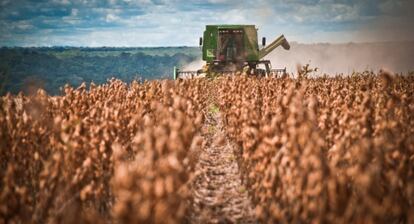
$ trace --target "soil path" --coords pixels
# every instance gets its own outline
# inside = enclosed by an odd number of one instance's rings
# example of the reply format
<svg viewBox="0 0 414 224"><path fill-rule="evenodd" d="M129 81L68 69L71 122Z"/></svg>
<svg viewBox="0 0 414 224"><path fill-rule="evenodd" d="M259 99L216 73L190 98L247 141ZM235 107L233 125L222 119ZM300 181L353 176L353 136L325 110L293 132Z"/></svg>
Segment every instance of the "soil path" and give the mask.
<svg viewBox="0 0 414 224"><path fill-rule="evenodd" d="M249 198L247 190L242 184L241 177L236 155L235 149L226 137L221 120L220 113L210 113L205 122L202 135L204 142L195 170L196 175L192 184L192 192L193 198L192 205L192 212L190 218L192 223L256 223L254 216L254 210Z"/></svg>

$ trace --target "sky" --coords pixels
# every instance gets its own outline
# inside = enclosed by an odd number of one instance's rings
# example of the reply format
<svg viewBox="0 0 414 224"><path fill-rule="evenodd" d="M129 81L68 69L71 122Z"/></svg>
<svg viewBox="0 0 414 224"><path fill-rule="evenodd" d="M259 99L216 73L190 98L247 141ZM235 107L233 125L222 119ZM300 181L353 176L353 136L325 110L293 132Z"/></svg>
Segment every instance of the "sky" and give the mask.
<svg viewBox="0 0 414 224"><path fill-rule="evenodd" d="M414 0L257 0L253 1L231 0L72 0L0 0L0 46L88 46L92 47L103 46L133 47L140 46L198 46L198 40L207 24L255 24L259 30L259 38L264 35L269 41L283 33L288 40L303 43L333 43L399 41L414 41Z"/></svg>

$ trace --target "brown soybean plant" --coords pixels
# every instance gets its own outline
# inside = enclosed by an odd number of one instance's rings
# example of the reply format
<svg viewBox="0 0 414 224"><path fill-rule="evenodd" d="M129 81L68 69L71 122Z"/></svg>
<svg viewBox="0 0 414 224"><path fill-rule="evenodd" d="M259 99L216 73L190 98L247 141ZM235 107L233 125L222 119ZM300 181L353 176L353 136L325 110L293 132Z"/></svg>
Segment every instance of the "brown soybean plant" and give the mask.
<svg viewBox="0 0 414 224"><path fill-rule="evenodd" d="M7 95L0 98L0 223L34 222L39 223L85 222L154 223L188 223L189 205L192 197L190 187L198 152L201 146L199 134L213 112L222 117L225 135L238 149L237 161L242 170L242 179L254 207L257 220L261 223L414 223L414 76L364 72L345 76L261 78L242 76L219 77L214 79L170 80L126 83L113 79L102 85L81 85L78 89L65 85L62 96L49 96L43 89L32 95Z"/></svg>
<svg viewBox="0 0 414 224"><path fill-rule="evenodd" d="M226 116L227 132L240 147L242 153L240 162L244 169L245 180L256 206L256 215L262 223L413 223L414 181L414 146L413 129L414 89L413 76L395 76L385 73L377 74L364 73L353 75L349 77L284 79L229 78L220 85L222 110Z"/></svg>

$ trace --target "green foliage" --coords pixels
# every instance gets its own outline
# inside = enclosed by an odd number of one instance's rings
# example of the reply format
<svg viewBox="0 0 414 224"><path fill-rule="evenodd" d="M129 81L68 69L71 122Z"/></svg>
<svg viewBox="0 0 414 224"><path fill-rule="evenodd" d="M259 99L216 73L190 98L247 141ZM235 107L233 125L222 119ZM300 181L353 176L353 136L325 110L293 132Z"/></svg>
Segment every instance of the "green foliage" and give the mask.
<svg viewBox="0 0 414 224"><path fill-rule="evenodd" d="M213 104L211 104L209 108L209 113L214 114L218 114L220 111L219 107L217 105Z"/></svg>
<svg viewBox="0 0 414 224"><path fill-rule="evenodd" d="M208 72L206 76L206 77L210 79L214 79L220 76L220 73L214 72Z"/></svg>
<svg viewBox="0 0 414 224"><path fill-rule="evenodd" d="M210 134L214 134L216 131L216 126L212 125L209 125L208 128L208 133Z"/></svg>
<svg viewBox="0 0 414 224"><path fill-rule="evenodd" d="M146 55L155 56L172 56L176 54L185 54L192 57L199 57L201 53L199 48L195 47L138 47L130 48L108 47L89 48L67 47L55 47L51 48L34 48L37 50L47 54L52 55L58 58L70 58L79 56L86 57L102 57L115 56L115 57L128 54L131 55L141 53Z"/></svg>
<svg viewBox="0 0 414 224"><path fill-rule="evenodd" d="M88 83L93 82L97 84L105 83L109 79L113 77L128 82L135 80L145 80L167 78L172 78L172 70L173 66L182 66L196 59L200 53L198 48L184 47L148 48L109 48L107 47L99 48L52 47L54 48L0 48L0 87L1 95L10 92L15 94L21 91L25 91L27 80L38 80L49 94L60 94L59 88L67 84L77 86L84 82Z"/></svg>
<svg viewBox="0 0 414 224"><path fill-rule="evenodd" d="M246 188L243 186L242 186L238 189L240 193L242 193L246 192Z"/></svg>

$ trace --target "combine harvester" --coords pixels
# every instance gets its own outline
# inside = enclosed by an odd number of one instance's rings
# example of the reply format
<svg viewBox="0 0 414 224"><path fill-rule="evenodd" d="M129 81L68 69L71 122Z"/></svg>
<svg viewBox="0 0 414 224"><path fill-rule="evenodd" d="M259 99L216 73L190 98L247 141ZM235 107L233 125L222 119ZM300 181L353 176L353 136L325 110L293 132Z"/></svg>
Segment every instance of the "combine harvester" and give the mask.
<svg viewBox="0 0 414 224"><path fill-rule="evenodd" d="M231 74L238 73L253 74L262 76L266 76L286 73L286 69L272 69L271 64L269 60L261 60L267 55L276 48L281 45L285 50L290 50L290 45L283 35L273 41L270 45L266 46L266 38L262 37L262 49L259 49L257 31L255 25L207 25L202 39L200 36L200 48L202 45L202 58L206 63L201 70L193 71L182 71L174 66L174 79L182 79L199 77L212 76L223 74Z"/></svg>

